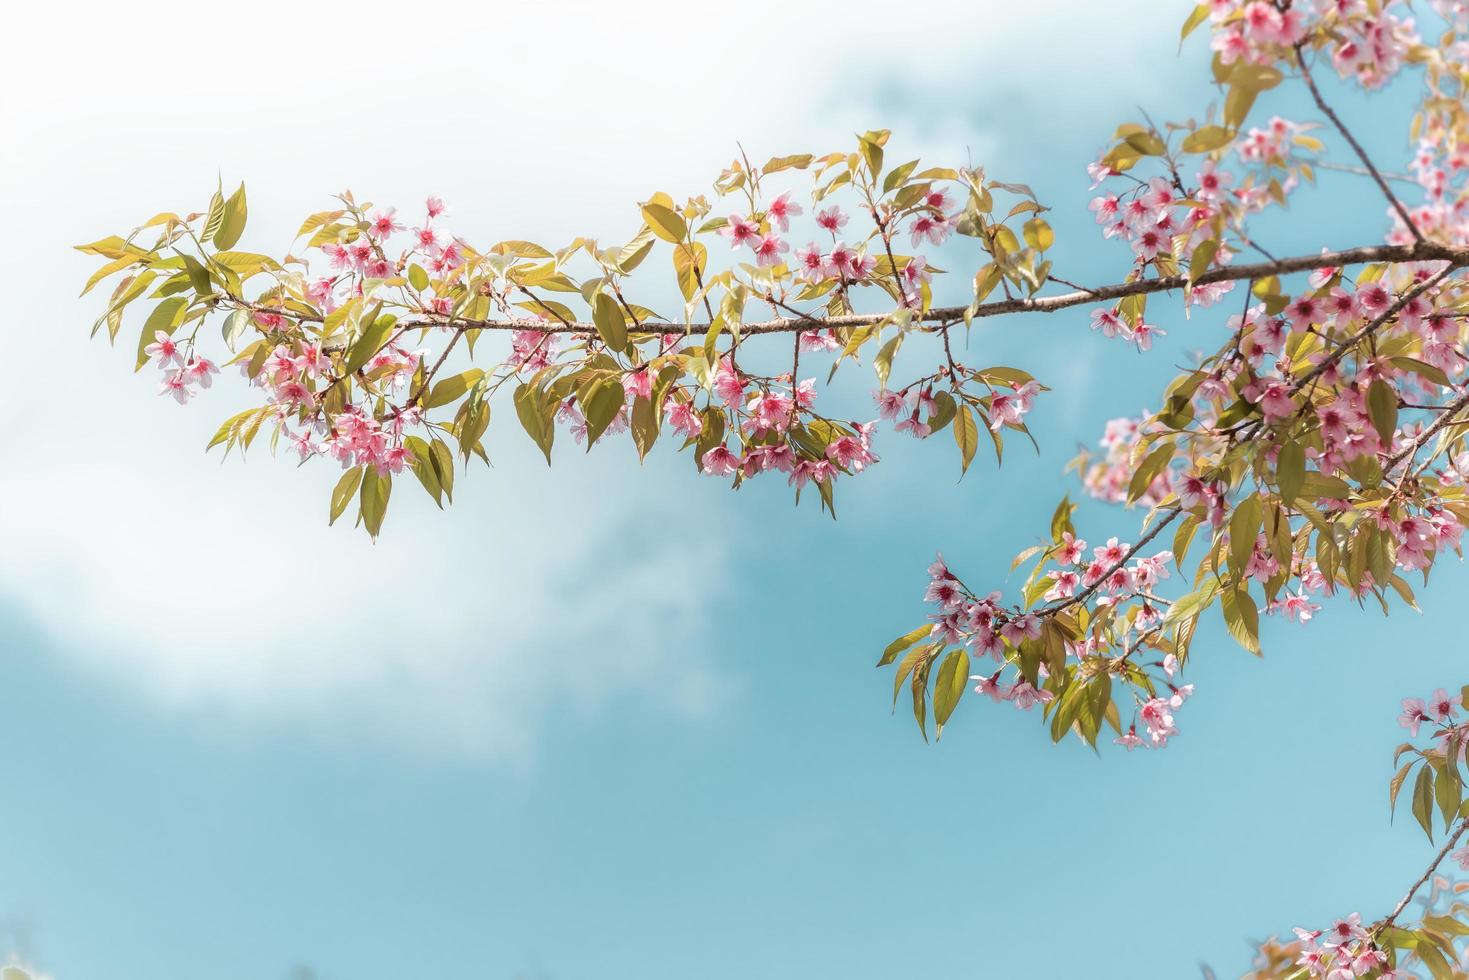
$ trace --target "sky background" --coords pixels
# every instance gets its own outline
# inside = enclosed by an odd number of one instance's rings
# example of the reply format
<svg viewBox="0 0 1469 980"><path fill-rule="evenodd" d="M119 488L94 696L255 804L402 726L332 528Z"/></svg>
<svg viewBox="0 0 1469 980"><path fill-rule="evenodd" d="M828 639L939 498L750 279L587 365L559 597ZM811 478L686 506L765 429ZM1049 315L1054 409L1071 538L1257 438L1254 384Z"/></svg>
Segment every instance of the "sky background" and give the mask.
<svg viewBox="0 0 1469 980"><path fill-rule="evenodd" d="M248 182L252 218L242 248L283 252L301 218L345 187L413 214L429 192L450 202L451 228L475 241L631 236L637 199L706 192L741 140L753 156L849 148L854 130L893 128L888 158L983 164L993 178L1026 181L1054 208L1059 273L1082 282L1117 279L1127 254L1095 233L1083 166L1141 105L1161 120L1198 115L1211 98L1203 39L1176 50L1187 3L844 4L840 10L756 1L722 15L677 3L255 4L146 17L128 6L29 5L0 71L0 208L11 297L4 323L10 390L0 410L0 956L12 949L63 980L162 977L476 978L1171 977L1242 971L1252 940L1358 909L1368 918L1390 909L1431 853L1411 819L1390 826L1385 799L1399 698L1459 684L1465 570L1444 562L1421 615L1332 604L1307 628L1268 619L1262 661L1241 652L1212 618L1196 640L1181 735L1161 754L1051 744L1037 717L979 701L962 706L941 745L924 745L906 714L889 715L890 675L871 667L887 640L921 622L924 568L940 548L968 582L1005 586L1010 557L1036 540L1063 491L1062 465L1113 416L1138 413L1191 350L1217 345L1221 314L1182 319L1177 302L1152 306L1169 337L1149 356L1089 333L1086 312L982 322L964 359L1026 368L1054 388L1030 416L1041 452L1012 439L1003 470L983 457L961 483L953 444L880 436L881 465L840 487L836 523L767 480L734 494L661 446L643 467L627 445L559 454L549 471L503 407L490 428L495 470L474 469L444 514L416 492L398 494L382 540L324 522L333 470L258 455L224 464L201 449L233 402L225 390L180 409L130 369L128 349L86 339L105 296L74 297L97 262L69 246L130 228L157 211L202 208L216 180ZM1371 242L1383 234L1383 208L1357 178L1330 174L1260 236L1277 253ZM1345 113L1389 167L1404 160L1410 85L1346 103ZM1087 538L1135 535L1138 515L1088 504L1079 517ZM840 373L830 403L869 413L869 371ZM1283 93L1256 108L1310 118L1296 94ZM895 373L917 373L923 360L904 351ZM939 264L966 268L961 241ZM964 275L939 299L963 302Z"/></svg>

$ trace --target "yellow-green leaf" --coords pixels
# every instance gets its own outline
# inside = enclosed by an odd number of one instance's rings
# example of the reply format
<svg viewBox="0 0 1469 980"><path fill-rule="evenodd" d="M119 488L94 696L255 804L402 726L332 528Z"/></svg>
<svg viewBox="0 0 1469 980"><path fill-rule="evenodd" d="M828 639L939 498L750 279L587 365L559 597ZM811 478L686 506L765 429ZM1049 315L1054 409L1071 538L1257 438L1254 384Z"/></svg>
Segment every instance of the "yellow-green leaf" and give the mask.
<svg viewBox="0 0 1469 980"><path fill-rule="evenodd" d="M217 248L224 250L232 249L243 233L247 217L247 208L245 187L242 182L235 192L224 202L221 222L212 239Z"/></svg>
<svg viewBox="0 0 1469 980"><path fill-rule="evenodd" d="M616 300L606 293L598 292L593 298L592 306L593 320L600 336L610 349L620 352L626 350L628 341L626 322L623 313Z"/></svg>
<svg viewBox="0 0 1469 980"><path fill-rule="evenodd" d="M648 203L641 207L642 216L654 235L667 242L677 244L682 242L687 235L687 226L682 216L669 207L656 203Z"/></svg>

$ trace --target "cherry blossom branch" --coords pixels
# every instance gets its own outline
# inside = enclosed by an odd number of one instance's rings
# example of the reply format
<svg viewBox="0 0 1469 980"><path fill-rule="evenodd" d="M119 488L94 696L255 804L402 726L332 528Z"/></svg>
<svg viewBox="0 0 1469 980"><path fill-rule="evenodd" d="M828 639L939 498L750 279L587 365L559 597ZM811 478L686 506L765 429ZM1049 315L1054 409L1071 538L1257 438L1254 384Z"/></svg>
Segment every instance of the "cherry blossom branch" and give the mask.
<svg viewBox="0 0 1469 980"><path fill-rule="evenodd" d="M1450 264L1427 279L1404 292L1380 314L1365 325L1355 334L1339 343L1335 350L1299 379L1295 384L1293 390L1297 391L1336 365L1364 339L1370 336L1420 295L1442 282L1451 273L1463 264L1464 258L1449 259Z"/></svg>
<svg viewBox="0 0 1469 980"><path fill-rule="evenodd" d="M1183 509L1175 506L1169 513L1142 536L1137 543L1130 547L1116 563L1105 571L1092 585L1088 586L1074 596L1064 600L1055 605L1038 611L1040 614L1054 615L1071 606L1085 601L1098 591L1107 580L1183 513Z"/></svg>
<svg viewBox="0 0 1469 980"><path fill-rule="evenodd" d="M1422 244L1425 240L1406 208L1393 192L1364 149L1335 112L1324 100L1306 63L1303 51L1303 41L1295 45L1296 60L1302 76L1318 109L1328 118L1352 149L1413 236L1416 241Z"/></svg>
<svg viewBox="0 0 1469 980"><path fill-rule="evenodd" d="M1046 313L1134 296L1181 290L1186 287L1249 280L1333 267L1380 262L1392 264L1426 261L1449 261L1454 269L1469 264L1469 248L1420 241L1410 245L1365 246L1255 263L1216 267L1191 280L1181 274L1100 286L1046 297L1015 297L971 306L935 307L914 315L914 320L924 323L940 323L1018 313ZM558 318L554 323L538 318L470 319L428 314L399 322L406 329L445 327L461 331L494 330L597 335L595 323ZM873 326L887 321L891 314L849 314L837 316L783 317L741 324L740 336L813 331L822 329ZM325 318L222 295L215 300L237 308L289 317L298 321L319 322ZM689 332L708 331L709 322L692 322L682 326Z"/></svg>
<svg viewBox="0 0 1469 980"><path fill-rule="evenodd" d="M1431 426L1413 440L1409 446L1390 458L1383 472L1390 472L1404 461L1410 458L1441 430L1453 423L1456 418L1469 404L1469 391L1466 392L1449 404L1440 407L1442 413Z"/></svg>
<svg viewBox="0 0 1469 980"><path fill-rule="evenodd" d="M1378 926L1373 932L1379 932L1391 926L1407 907L1419 889L1430 879L1437 868L1469 828L1469 817L1460 822L1453 834L1449 836L1428 867L1398 903L1394 909Z"/></svg>

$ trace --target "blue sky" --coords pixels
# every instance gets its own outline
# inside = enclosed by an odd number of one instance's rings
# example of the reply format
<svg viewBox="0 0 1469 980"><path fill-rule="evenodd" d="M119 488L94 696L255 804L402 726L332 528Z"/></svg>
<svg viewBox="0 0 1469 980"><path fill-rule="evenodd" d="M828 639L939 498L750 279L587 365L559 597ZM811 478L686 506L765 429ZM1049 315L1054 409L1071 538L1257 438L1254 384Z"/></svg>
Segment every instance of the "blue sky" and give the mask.
<svg viewBox="0 0 1469 980"><path fill-rule="evenodd" d="M547 472L503 410L494 424L496 469L474 473L447 514L403 493L379 544L322 519L332 474L258 456L242 467L197 452L228 408L228 394L179 411L86 331L99 301L72 299L91 266L65 249L166 209L198 206L217 171L250 184L252 248L283 248L298 219L343 186L406 206L432 191L455 207L453 228L475 239L628 234L635 199L703 191L741 139L754 155L845 146L853 129L888 126L912 155L982 162L994 178L1028 181L1049 204L1067 278L1114 278L1126 257L1091 225L1083 166L1138 105L1175 120L1209 102L1202 41L1174 53L1184 6L1052 2L980 15L959 2L916 10L934 34L925 57L894 50L879 7L854 6L849 25L769 4L719 42L700 39L677 87L663 64L619 56L690 40L672 5L474 6L487 34L387 21L389 8L361 7L390 55L368 111L326 97L310 40L330 31L331 13L307 10L282 39L275 7L230 29L255 57L191 77L169 111L124 109L93 81L114 50L197 42L213 21L159 24L151 40L121 11L98 8L92 37L0 67L7 84L43 73L33 97L0 103L0 121L22 137L0 146L11 268L37 269L1 330L66 367L22 374L0 412L8 462L0 486L0 785L7 789L0 848L0 956L13 947L59 978L284 977L307 965L325 980L684 977L1173 977L1244 968L1249 940L1346 912L1383 913L1428 860L1427 844L1409 820L1389 825L1385 801L1398 698L1456 684L1463 568L1442 566L1421 615L1332 605L1308 628L1268 621L1263 661L1236 649L1215 622L1198 636L1181 736L1162 754L1052 746L1035 718L984 701L964 705L941 745L924 745L907 716L889 714L890 677L871 668L884 642L920 621L923 569L940 548L968 581L1004 585L1010 556L1033 542L1069 481L1061 466L1109 417L1138 412L1189 351L1216 343L1220 319L1153 307L1169 338L1145 358L1087 332L1085 313L988 321L973 332L970 358L1025 368L1056 388L1031 416L1042 452L1012 441L1003 470L983 460L959 483L953 446L881 438L882 465L841 487L838 522L758 482L735 495L663 451L639 468L631 452L562 453ZM1261 239L1281 253L1371 241L1385 225L1369 187L1329 174ZM1405 156L1405 89L1346 110L1389 167ZM544 68L516 37L553 38L568 67L531 94L505 79ZM1087 504L1080 518L1089 538L1133 534L1138 515ZM834 401L865 413L870 373L840 374ZM763 57L783 64L777 99L751 76ZM60 30L60 12L30 11L36 37ZM802 33L820 32L820 51L794 58ZM445 78L469 98L437 95Z"/></svg>

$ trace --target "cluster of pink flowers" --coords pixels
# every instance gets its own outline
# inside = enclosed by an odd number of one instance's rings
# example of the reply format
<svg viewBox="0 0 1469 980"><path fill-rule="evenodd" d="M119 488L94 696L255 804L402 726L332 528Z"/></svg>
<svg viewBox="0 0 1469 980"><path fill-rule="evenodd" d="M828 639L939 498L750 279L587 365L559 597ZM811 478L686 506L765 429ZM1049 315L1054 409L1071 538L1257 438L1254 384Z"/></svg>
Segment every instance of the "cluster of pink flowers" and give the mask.
<svg viewBox="0 0 1469 980"><path fill-rule="evenodd" d="M1233 148L1243 163L1283 168L1288 165L1295 151L1295 137L1306 127L1275 115L1265 127L1251 127L1246 134L1236 141ZM1293 176L1288 176L1281 189L1287 194L1298 184ZM1267 192L1260 187L1261 201L1246 201L1254 211L1263 206L1263 200Z"/></svg>
<svg viewBox="0 0 1469 980"><path fill-rule="evenodd" d="M992 672L971 675L975 692L1023 710L1050 703L1056 695L1046 683L1051 674L1045 662L1039 664L1035 683L1025 677L1014 654L1024 642L1041 638L1046 610L1023 611L1003 608L999 591L980 597L968 592L940 556L928 568L929 582L924 599L938 608L931 616L930 639L940 644L967 647L976 656L990 656L999 666ZM1157 627L1163 616L1150 600L1152 588L1169 574L1166 566L1173 556L1166 550L1147 557L1134 557L1131 547L1112 539L1086 556L1087 543L1067 532L1051 554L1061 568L1049 573L1054 586L1043 597L1050 602L1075 597L1079 588L1095 588L1100 606L1117 605L1132 598L1141 600L1129 616L1122 617L1124 637L1139 636ZM1136 720L1114 742L1130 750L1139 746L1162 748L1177 731L1172 714L1193 694L1193 685L1173 683L1180 667L1177 658L1170 654L1157 664L1162 695L1149 688L1138 700ZM1095 636L1067 645L1067 657L1078 662L1091 658L1111 656ZM1140 721L1144 734L1137 734Z"/></svg>
<svg viewBox="0 0 1469 980"><path fill-rule="evenodd" d="M850 218L839 206L832 205L815 214L816 225L828 234L831 243L825 247L812 240L794 252L795 266L801 278L813 285L836 279L842 285L859 282L871 276L877 260L864 246L851 246L838 236ZM780 264L789 246L775 231L787 231L789 217L803 213L785 194L771 201L763 215L775 227L762 235L760 222L739 214L731 214L719 232L731 241L732 248L748 247L755 253L757 266ZM952 203L947 190L935 188L926 195L917 211L909 217L906 230L915 249L925 243L936 247L943 244L951 234L957 215L948 213ZM916 255L904 263L898 271L907 304L918 305L920 285L932 279L925 255ZM835 350L833 343L824 347Z"/></svg>
<svg viewBox="0 0 1469 980"><path fill-rule="evenodd" d="M1410 209L1410 215L1415 226L1422 234L1458 245L1469 244L1469 201L1466 201L1464 176L1469 169L1469 146L1460 145L1451 133L1444 133L1437 139L1423 139L1410 164L1410 169L1425 198L1422 204ZM1393 244L1408 244L1414 238L1395 209L1389 208L1388 213L1395 226L1387 238ZM1466 51L1466 67L1469 67L1469 51Z"/></svg>
<svg viewBox="0 0 1469 980"><path fill-rule="evenodd" d="M1218 27L1210 45L1226 66L1242 61L1252 64L1269 65L1282 57L1283 51L1302 39L1307 29L1305 11L1297 6L1283 11L1267 0L1209 0L1211 18Z"/></svg>
<svg viewBox="0 0 1469 980"><path fill-rule="evenodd" d="M380 474L398 474L416 461L403 439L406 429L420 421L418 409L410 409L394 415L382 423L354 405L331 418L328 437L314 449L306 432L293 438L292 443L304 459L314 452L321 452L340 462L344 468L356 465L371 465Z"/></svg>
<svg viewBox="0 0 1469 980"><path fill-rule="evenodd" d="M155 334L155 342L144 348L144 352L165 374L158 394L171 396L180 404L184 404L201 388L211 388L213 375L218 373L218 368L211 361L192 351L192 344L187 345L189 349L188 354L166 331L158 330Z"/></svg>
<svg viewBox="0 0 1469 980"><path fill-rule="evenodd" d="M926 384L916 385L898 391L883 389L873 391L872 395L882 419L894 421L896 431L909 433L916 438L927 438L933 431L933 421L939 410L932 387ZM991 430L998 431L1006 425L1019 426L1033 407L1034 400L1041 390L1036 382L1025 382L1009 392L994 391L989 397L988 424Z"/></svg>
<svg viewBox="0 0 1469 980"><path fill-rule="evenodd" d="M799 454L785 438L769 438L786 434L793 417L791 396L768 391L752 395L749 406L750 412L742 425L748 436L742 446L743 456L722 443L706 451L701 458L701 469L707 475L725 477L741 474L746 480L764 472L776 471L788 474L788 484L800 489L810 482L820 484L835 480L840 473L856 474L879 460L870 443L877 423L855 423L855 434L839 434L824 447L824 458L813 459ZM687 431L692 437L703 427L699 419L691 414L687 417L693 423ZM680 410L676 402L670 410L674 416Z"/></svg>
<svg viewBox="0 0 1469 980"><path fill-rule="evenodd" d="M1104 450L1100 457L1086 455L1082 475L1082 486L1090 496L1111 503L1126 503L1134 471L1133 455L1143 436L1144 418L1121 417L1108 420L1098 444ZM1152 506L1177 490L1183 491L1177 485L1178 471L1165 467L1154 479L1139 499L1144 504Z"/></svg>
<svg viewBox="0 0 1469 980"><path fill-rule="evenodd" d="M1115 738L1113 743L1125 747L1129 752L1138 747L1155 748L1165 748L1170 738L1179 734L1174 719L1174 713L1192 694L1195 687L1191 684L1172 685L1172 680L1178 672L1177 658L1172 654L1167 654L1159 666L1167 680L1168 696L1156 695L1140 700L1137 710L1137 721L1130 723L1128 731ZM1143 735L1137 732L1138 720L1143 724Z"/></svg>
<svg viewBox="0 0 1469 980"><path fill-rule="evenodd" d="M324 243L320 249L327 257L331 267L357 278L356 289L360 295L363 280L388 278L400 275L410 260L422 259L426 268L440 278L465 262L464 244L434 222L448 211L441 199L429 196L425 205L425 217L422 224L411 229L412 245L395 259L389 258L386 249L389 240L399 233L409 229L397 219L395 207L377 210L369 217L366 232L348 243ZM314 281L311 288L322 297L324 305L335 305L331 295L339 280L328 277ZM442 299L434 302L438 312L447 312Z"/></svg>
<svg viewBox="0 0 1469 980"><path fill-rule="evenodd" d="M1175 236L1184 236L1184 241L1211 236L1209 225L1216 213L1215 205L1233 178L1206 163L1198 179L1213 186L1212 199L1199 198L1190 202L1164 177L1154 177L1145 184L1136 185L1120 194L1104 194L1094 198L1089 206L1107 238L1119 237L1130 244L1139 265L1153 261L1160 254L1173 254ZM1215 257L1221 263L1229 261L1227 253ZM1109 170L1099 173L1101 181L1112 175Z"/></svg>
<svg viewBox="0 0 1469 980"><path fill-rule="evenodd" d="M1053 584L1043 597L1047 602L1072 598L1080 590L1096 586L1105 603L1112 597L1133 595L1151 590L1158 582L1169 577L1167 562L1173 558L1171 551L1163 550L1150 557L1136 558L1132 567L1122 564L1132 556L1130 545L1119 543L1117 537L1110 538L1104 545L1093 548L1091 558L1085 555L1087 543L1067 532L1052 555L1058 567L1046 573ZM1156 622L1156 610L1149 606L1143 613L1141 627L1146 628Z"/></svg>
<svg viewBox="0 0 1469 980"><path fill-rule="evenodd" d="M507 363L516 370L532 374L550 365L555 359L558 349L558 344L555 336L545 332L534 330L519 330L514 332L512 339L512 349Z"/></svg>
<svg viewBox="0 0 1469 980"><path fill-rule="evenodd" d="M1408 729L1410 737L1417 738L1420 726L1425 723L1449 726L1453 724L1458 713L1463 707L1461 695L1450 695L1443 687L1435 690L1428 699L1416 698L1406 698L1402 700L1402 712L1398 719L1400 726ZM1449 728L1445 727L1437 733L1440 738L1447 734Z"/></svg>
<svg viewBox="0 0 1469 980"><path fill-rule="evenodd" d="M1331 31L1330 59L1335 70L1344 78L1353 78L1368 89L1380 87L1400 70L1410 48L1419 41L1411 18L1397 14L1408 6L1403 0L1315 0L1315 4L1297 3L1283 8L1267 0L1208 0L1216 30L1212 46L1226 66L1241 62L1265 66L1292 59L1292 47L1317 28ZM1455 6L1440 2L1441 9Z"/></svg>
<svg viewBox="0 0 1469 980"><path fill-rule="evenodd" d="M1336 920L1325 930L1293 929L1300 945L1300 954L1297 964L1305 969L1310 977L1326 977L1330 980L1353 980L1373 972L1381 980L1407 979L1411 975L1384 969L1388 961L1386 953L1377 948L1367 930L1362 927L1360 913L1353 913L1343 919Z"/></svg>

